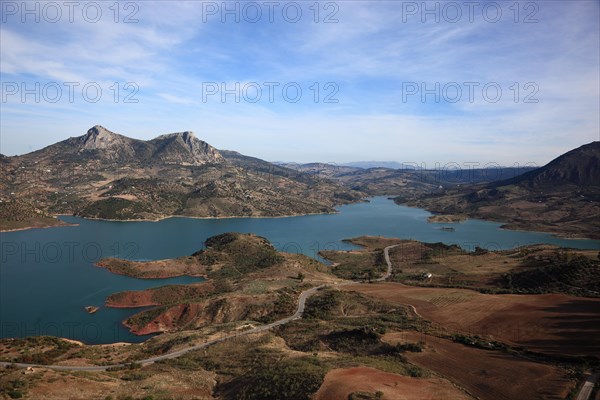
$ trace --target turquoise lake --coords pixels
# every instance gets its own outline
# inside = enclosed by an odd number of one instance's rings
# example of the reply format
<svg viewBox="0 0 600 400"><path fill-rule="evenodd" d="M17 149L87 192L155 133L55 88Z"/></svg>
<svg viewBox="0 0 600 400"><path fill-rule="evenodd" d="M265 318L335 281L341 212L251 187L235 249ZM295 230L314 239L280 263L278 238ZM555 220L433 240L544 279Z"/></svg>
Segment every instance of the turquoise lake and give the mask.
<svg viewBox="0 0 600 400"><path fill-rule="evenodd" d="M545 233L502 230L499 223L471 220L456 224L431 224L426 221L430 213L424 210L396 205L385 197L375 197L370 202L338 207L338 214L277 218L246 218L212 219L171 218L156 222L119 222L88 220L75 217L61 217L64 221L77 224L73 226L0 233L0 338L37 335L52 335L79 340L92 344L120 342L139 342L149 338L132 335L121 325L121 321L139 310L102 308L95 314L87 314L83 307L90 305L103 306L106 297L113 293L126 290L136 290L165 285L197 282L202 279L186 277L156 280L144 280L115 275L93 264L102 257L119 257L135 260L154 260L188 255L202 248L205 239L216 234L230 231L254 233L266 237L280 250L296 253L300 252L316 258L319 250L349 249L355 247L340 240L363 235L377 235L458 245L469 250L478 246L490 249L507 249L530 244L545 243L569 247L600 250L600 240L565 240ZM454 232L439 230L443 226L453 226Z"/></svg>

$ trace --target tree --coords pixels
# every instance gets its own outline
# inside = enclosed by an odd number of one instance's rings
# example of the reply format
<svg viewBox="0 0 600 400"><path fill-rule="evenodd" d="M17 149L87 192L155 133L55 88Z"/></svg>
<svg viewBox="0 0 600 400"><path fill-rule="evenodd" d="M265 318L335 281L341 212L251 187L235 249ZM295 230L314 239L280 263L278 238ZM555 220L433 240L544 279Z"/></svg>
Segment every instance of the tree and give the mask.
<svg viewBox="0 0 600 400"><path fill-rule="evenodd" d="M305 278L305 276L302 272L298 272L297 279L301 282L303 282Z"/></svg>
<svg viewBox="0 0 600 400"><path fill-rule="evenodd" d="M369 270L367 274L367 278L370 283L373 279L374 279L375 275L373 270Z"/></svg>

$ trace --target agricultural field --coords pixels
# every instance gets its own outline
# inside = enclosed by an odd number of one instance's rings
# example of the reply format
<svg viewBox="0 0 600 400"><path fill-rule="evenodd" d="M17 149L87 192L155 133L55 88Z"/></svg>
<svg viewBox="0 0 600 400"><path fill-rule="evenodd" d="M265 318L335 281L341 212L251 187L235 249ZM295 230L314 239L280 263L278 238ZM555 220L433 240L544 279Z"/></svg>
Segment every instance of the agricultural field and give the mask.
<svg viewBox="0 0 600 400"><path fill-rule="evenodd" d="M559 294L533 295L500 295L484 294L465 289L427 288L410 287L397 283L378 283L357 285L345 288L378 300L383 300L392 304L408 304L413 305L420 316L433 322L449 332L458 332L477 335L519 346L524 346L531 350L552 355L565 355L600 356L600 299L577 297Z"/></svg>
<svg viewBox="0 0 600 400"><path fill-rule="evenodd" d="M428 369L449 379L477 398L484 400L541 399L554 400L563 400L573 388L575 384L564 369L551 365L538 363L495 351L476 348L429 335L412 332L399 332L384 335L382 340L391 344L418 342L423 343L423 352L407 353L406 357L411 362Z"/></svg>
<svg viewBox="0 0 600 400"><path fill-rule="evenodd" d="M363 367L353 367L355 368L335 369L330 371L325 377L323 384L315 395L313 400L348 399L380 399L419 400L442 399L449 400L472 400L471 396L458 389L449 382L440 378L414 378L381 371L373 368Z"/></svg>

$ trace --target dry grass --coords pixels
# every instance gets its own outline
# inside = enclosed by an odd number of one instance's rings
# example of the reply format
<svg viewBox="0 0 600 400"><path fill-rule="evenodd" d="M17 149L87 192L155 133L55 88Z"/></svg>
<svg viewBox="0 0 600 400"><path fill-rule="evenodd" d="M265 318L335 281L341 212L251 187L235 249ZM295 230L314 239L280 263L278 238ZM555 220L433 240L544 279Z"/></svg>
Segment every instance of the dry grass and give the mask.
<svg viewBox="0 0 600 400"><path fill-rule="evenodd" d="M463 289L417 288L391 283L357 285L345 288L344 290L356 291L370 297L398 304L410 304L415 306L420 315L449 331L480 335L511 344L524 346L532 350L552 354L581 355L600 355L600 313L600 299L582 298L559 294L535 295L489 295Z"/></svg>
<svg viewBox="0 0 600 400"><path fill-rule="evenodd" d="M356 368L334 369L326 375L325 380L318 392L314 395L314 400L347 400L351 393L366 392L373 394L379 391L383 393L383 399L410 400L430 400L434 399L455 400L469 400L473 398L462 392L446 380L438 378L414 378L390 373L367 367L354 367Z"/></svg>
<svg viewBox="0 0 600 400"><path fill-rule="evenodd" d="M108 372L103 373L65 372L36 368L33 372L26 375L27 381L21 391L26 394L25 398L53 400L80 400L112 398L117 399L130 397L138 399L150 396L154 399L213 399L212 394L215 383L215 374L200 369L192 371L179 370L163 365L154 365L130 371ZM0 375L0 382L4 384L11 381L24 379L23 371L19 370Z"/></svg>
<svg viewBox="0 0 600 400"><path fill-rule="evenodd" d="M406 353L407 357L411 362L440 374L482 400L511 400L515 399L542 400L561 400L565 398L573 386L573 382L568 379L564 370L554 366L536 363L495 351L485 350L469 347L440 338L412 332L386 334L383 339L389 343L421 342L425 343L424 351L419 353Z"/></svg>

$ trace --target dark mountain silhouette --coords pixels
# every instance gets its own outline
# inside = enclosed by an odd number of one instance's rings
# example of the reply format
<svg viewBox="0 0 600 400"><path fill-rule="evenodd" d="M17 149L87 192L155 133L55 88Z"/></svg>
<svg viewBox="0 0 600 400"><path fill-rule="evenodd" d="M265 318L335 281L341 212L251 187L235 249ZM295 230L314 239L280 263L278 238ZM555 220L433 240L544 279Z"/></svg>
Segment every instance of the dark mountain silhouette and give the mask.
<svg viewBox="0 0 600 400"><path fill-rule="evenodd" d="M544 166L509 179L482 184L459 187L455 187L407 201L404 197L396 198L397 202L422 207L439 214L461 214L473 217L498 221L507 223L506 227L518 229L546 231L570 237L583 237L600 238L600 142L592 142L563 154Z"/></svg>
<svg viewBox="0 0 600 400"><path fill-rule="evenodd" d="M600 187L600 141L596 141L582 146L576 149L570 151L558 157L543 167L527 172L519 176L507 180L491 183L490 187L499 187L509 185L517 185L534 189L548 188L553 189L562 186L575 186L584 190L588 188Z"/></svg>

